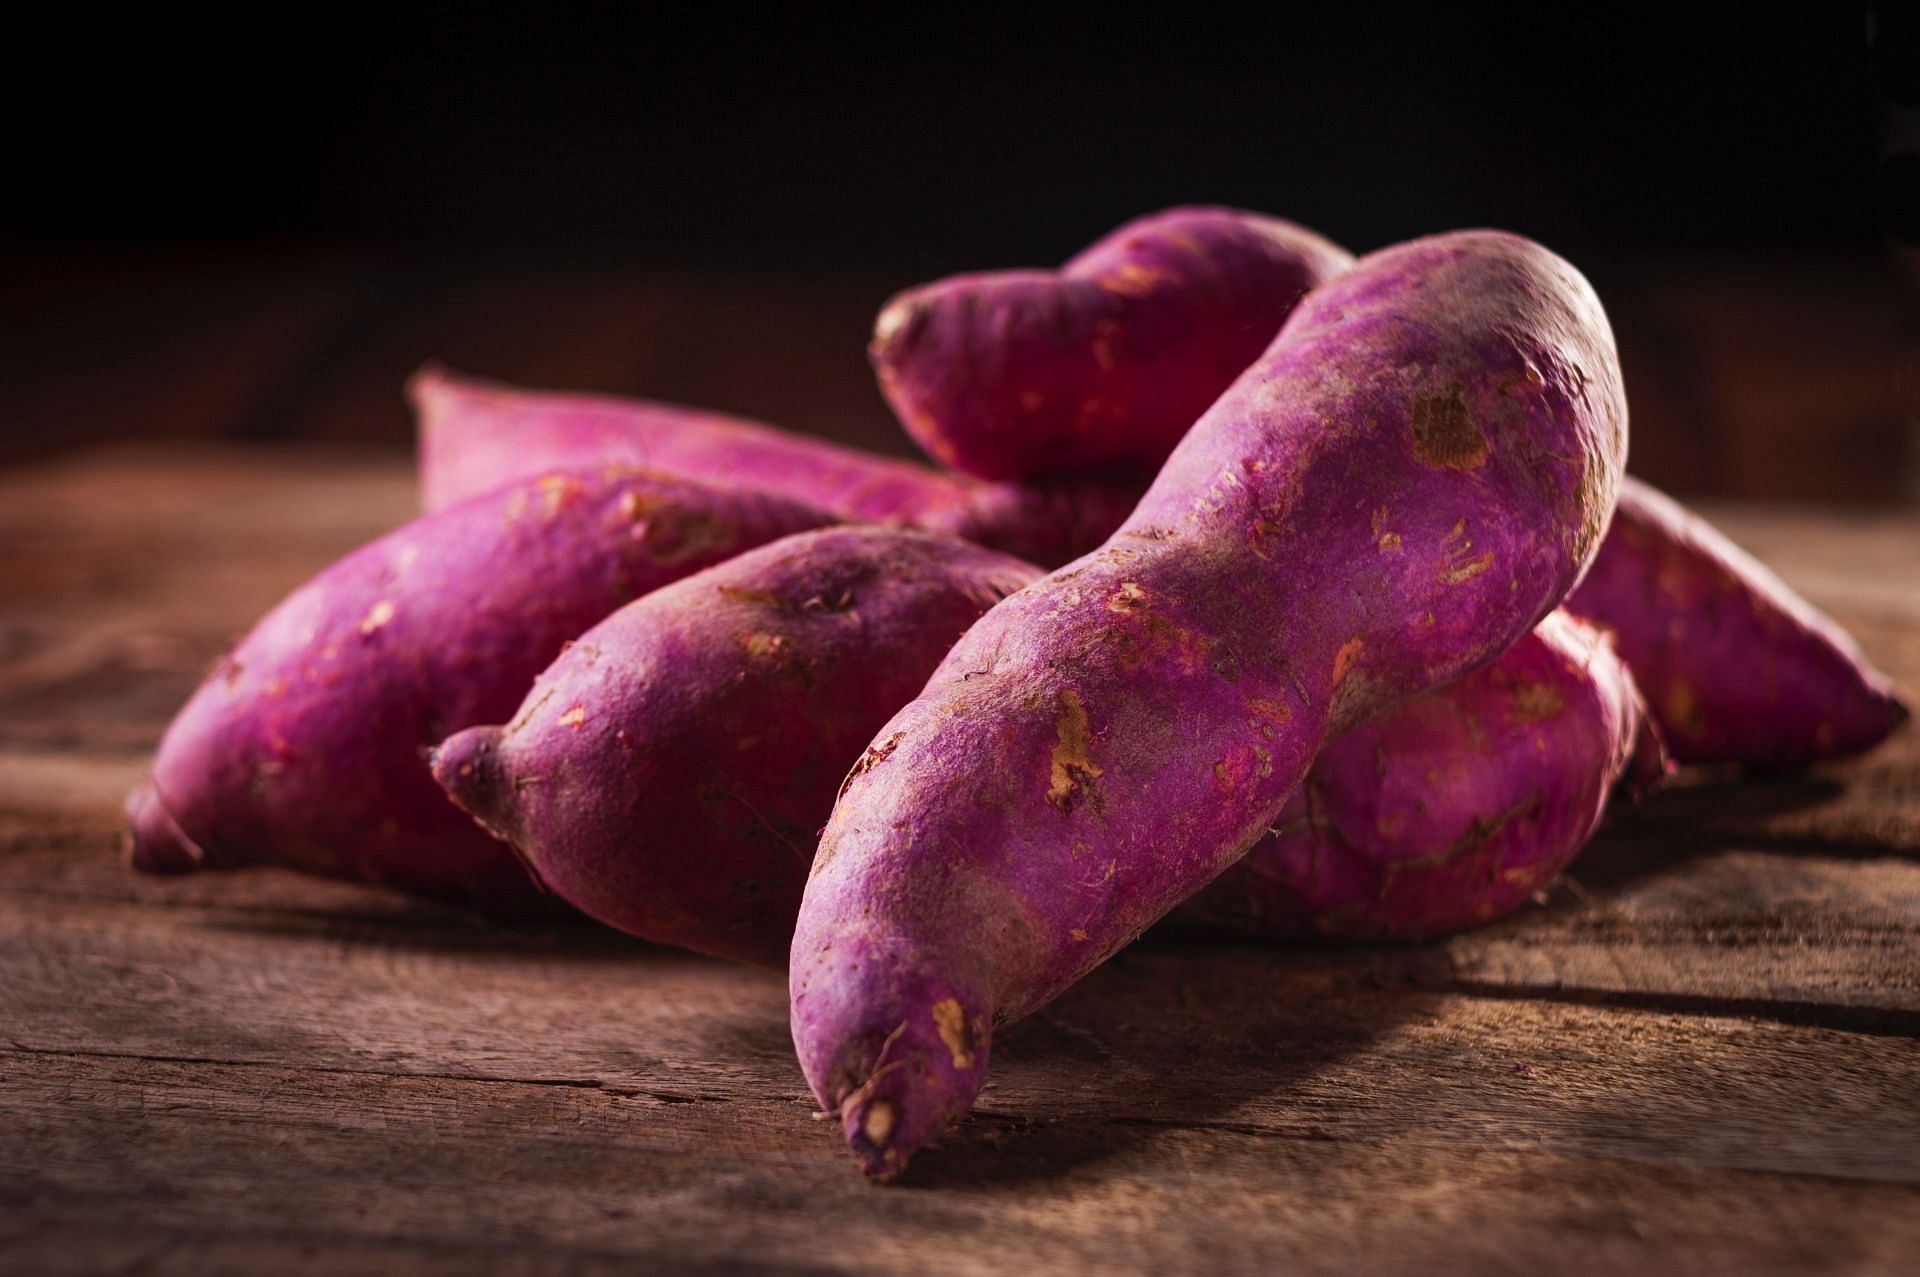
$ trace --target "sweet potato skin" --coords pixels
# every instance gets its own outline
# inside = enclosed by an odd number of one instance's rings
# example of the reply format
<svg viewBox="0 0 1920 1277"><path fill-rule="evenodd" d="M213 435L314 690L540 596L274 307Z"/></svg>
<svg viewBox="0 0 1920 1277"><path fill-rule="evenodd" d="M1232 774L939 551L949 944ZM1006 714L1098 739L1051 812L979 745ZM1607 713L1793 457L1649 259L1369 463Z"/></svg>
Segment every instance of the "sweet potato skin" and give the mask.
<svg viewBox="0 0 1920 1277"><path fill-rule="evenodd" d="M1266 831L1325 739L1410 696L1487 664L1531 629L1575 583L1602 535L1625 456L1626 410L1612 338L1597 298L1574 269L1536 244L1500 232L1461 232L1385 249L1307 297L1270 348L1187 434L1133 515L1108 545L1006 600L966 633L919 696L877 734L827 824L797 922L790 972L794 1037L807 1078L870 1173L887 1175L968 1107L982 1082L992 1027L1046 1002L1228 866Z"/></svg>
<svg viewBox="0 0 1920 1277"><path fill-rule="evenodd" d="M1326 746L1268 834L1247 855L1171 916L1169 926L1286 941L1404 940L1435 936L1485 923L1518 909L1574 860L1600 823L1609 794L1624 775L1645 789L1665 774L1667 763L1630 676L1602 633L1558 610L1491 665L1355 728Z"/></svg>
<svg viewBox="0 0 1920 1277"><path fill-rule="evenodd" d="M413 521L343 558L281 602L223 659L167 729L147 782L128 800L132 864L159 873L273 864L327 876L360 880L490 912L515 913L538 906L542 895L506 845L485 834L447 800L429 774L425 751L455 729L505 718L565 642L631 598L790 532L830 523L829 517L781 497L722 491L669 478L616 469L546 474Z"/></svg>
<svg viewBox="0 0 1920 1277"><path fill-rule="evenodd" d="M1118 228L1055 272L1023 271L963 274L912 289L891 299L879 314L869 354L883 393L910 434L931 456L955 470L990 479L1011 479L1118 464L1156 468L1193 423L1270 342L1302 295L1351 266L1352 255L1324 238L1291 222L1233 209L1188 206L1145 216Z"/></svg>
<svg viewBox="0 0 1920 1277"><path fill-rule="evenodd" d="M842 527L790 536L647 595L588 630L537 680L512 723L458 732L435 752L434 775L456 802L515 847L543 884L580 910L633 935L782 969L818 831L831 810L837 787L879 725L915 694L958 636L993 604L1041 574L1033 566L957 540L876 527Z"/></svg>
<svg viewBox="0 0 1920 1277"><path fill-rule="evenodd" d="M846 520L912 527L975 542L1042 565L1063 563L1102 543L1130 512L1147 485L1147 475L1118 470L1059 477L1039 483L983 483L723 414L652 401L524 390L460 376L431 365L416 374L407 389L417 414L423 505L430 511L546 470L581 466L623 465L781 494Z"/></svg>
<svg viewBox="0 0 1920 1277"><path fill-rule="evenodd" d="M1628 479L1623 485L1612 525L1587 577L1568 601L1568 609L1610 629L1677 761L1777 769L1860 752L1884 740L1909 715L1886 676L1872 667L1851 637L1766 568L1695 514L1644 482Z"/></svg>

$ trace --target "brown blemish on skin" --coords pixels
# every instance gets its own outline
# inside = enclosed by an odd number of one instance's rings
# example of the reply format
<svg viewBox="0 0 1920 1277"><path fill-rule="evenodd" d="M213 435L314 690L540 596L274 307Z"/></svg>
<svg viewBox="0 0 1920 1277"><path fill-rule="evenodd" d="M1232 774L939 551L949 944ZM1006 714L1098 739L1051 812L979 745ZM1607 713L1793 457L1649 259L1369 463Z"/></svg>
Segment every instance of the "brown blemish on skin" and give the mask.
<svg viewBox="0 0 1920 1277"><path fill-rule="evenodd" d="M788 640L783 636L758 631L742 636L741 643L749 658L763 659L778 658L784 654L788 646Z"/></svg>
<svg viewBox="0 0 1920 1277"><path fill-rule="evenodd" d="M1412 870L1426 870L1440 868L1487 849L1491 839L1515 819L1537 808L1541 801L1541 793L1534 791L1523 796L1510 806L1490 817L1474 817L1465 833L1447 846L1427 854L1386 861L1383 891L1391 886L1400 874Z"/></svg>
<svg viewBox="0 0 1920 1277"><path fill-rule="evenodd" d="M886 740L868 748L851 770L839 790L839 796L844 797L853 781L886 760L898 747L906 733L902 731L894 734Z"/></svg>
<svg viewBox="0 0 1920 1277"><path fill-rule="evenodd" d="M1490 550L1477 558L1457 564L1441 572L1440 577L1441 582L1451 585L1462 583L1484 573L1491 567L1494 553Z"/></svg>
<svg viewBox="0 0 1920 1277"><path fill-rule="evenodd" d="M1060 712L1056 719L1056 744L1052 751L1048 800L1063 812L1069 811L1091 780L1100 776L1104 771L1092 761L1090 755L1092 736L1084 704L1079 694L1071 689L1063 689L1059 694Z"/></svg>
<svg viewBox="0 0 1920 1277"><path fill-rule="evenodd" d="M1124 613L1150 606L1147 593L1138 583L1129 581L1124 583L1109 597L1106 607L1111 611Z"/></svg>
<svg viewBox="0 0 1920 1277"><path fill-rule="evenodd" d="M1500 871L1499 877L1509 885L1526 888L1531 888L1538 885L1545 876L1546 866L1543 862L1505 868Z"/></svg>
<svg viewBox="0 0 1920 1277"><path fill-rule="evenodd" d="M1337 686L1344 680L1358 658L1365 645L1361 637L1355 636L1342 645L1336 655L1333 670L1333 683Z"/></svg>
<svg viewBox="0 0 1920 1277"><path fill-rule="evenodd" d="M359 632L363 635L371 635L389 623L395 614L395 605L391 600L383 599L374 603L358 625Z"/></svg>
<svg viewBox="0 0 1920 1277"><path fill-rule="evenodd" d="M1290 707L1281 701L1270 698L1257 696L1249 699L1245 704L1249 712L1248 727L1265 738L1272 739L1292 718Z"/></svg>
<svg viewBox="0 0 1920 1277"><path fill-rule="evenodd" d="M1411 421L1416 457L1426 465L1462 472L1473 470L1485 464L1489 451L1488 442L1467 406L1463 390L1456 385L1443 395L1421 396L1414 400Z"/></svg>
<svg viewBox="0 0 1920 1277"><path fill-rule="evenodd" d="M1528 682L1515 689L1513 701L1514 718L1522 722L1535 722L1550 718L1560 713L1564 706L1564 697L1560 689L1550 684Z"/></svg>
<svg viewBox="0 0 1920 1277"><path fill-rule="evenodd" d="M1383 506L1373 512L1373 543L1383 549L1400 549L1400 535L1386 526L1386 518L1388 518L1388 509Z"/></svg>
<svg viewBox="0 0 1920 1277"><path fill-rule="evenodd" d="M1173 278L1168 272L1147 267L1131 262L1124 262L1096 278L1095 282L1103 291L1127 297L1139 297L1147 295Z"/></svg>
<svg viewBox="0 0 1920 1277"><path fill-rule="evenodd" d="M562 508L582 490L582 484L576 479L562 474L550 474L539 479L535 485L544 502L546 517L550 519L557 515Z"/></svg>
<svg viewBox="0 0 1920 1277"><path fill-rule="evenodd" d="M950 1054L953 1067L957 1069L968 1069L974 1066L973 1038L964 1010L956 999L948 998L934 1004L931 1011L939 1035Z"/></svg>
<svg viewBox="0 0 1920 1277"><path fill-rule="evenodd" d="M1371 522L1371 530L1376 540L1376 545L1383 550L1396 550L1402 547L1403 539L1401 534L1387 529L1386 525L1390 512L1388 507L1382 506L1374 511Z"/></svg>
<svg viewBox="0 0 1920 1277"><path fill-rule="evenodd" d="M558 725L577 728L585 722L586 714L583 705L576 704L559 716L557 720Z"/></svg>
<svg viewBox="0 0 1920 1277"><path fill-rule="evenodd" d="M1088 934L1085 930L1078 928L1072 928L1069 933L1071 938L1077 942L1083 942L1088 938Z"/></svg>
<svg viewBox="0 0 1920 1277"><path fill-rule="evenodd" d="M1183 672L1191 674L1206 666L1212 656L1214 644L1207 636L1198 634L1143 606L1137 610L1112 607L1110 602L1110 609L1135 618L1136 627L1116 626L1096 637L1096 641L1106 641L1115 644L1115 659L1127 670L1137 669L1147 662L1173 653Z"/></svg>
<svg viewBox="0 0 1920 1277"><path fill-rule="evenodd" d="M717 592L731 601L785 610L785 601L777 592L768 589L727 586L716 586Z"/></svg>

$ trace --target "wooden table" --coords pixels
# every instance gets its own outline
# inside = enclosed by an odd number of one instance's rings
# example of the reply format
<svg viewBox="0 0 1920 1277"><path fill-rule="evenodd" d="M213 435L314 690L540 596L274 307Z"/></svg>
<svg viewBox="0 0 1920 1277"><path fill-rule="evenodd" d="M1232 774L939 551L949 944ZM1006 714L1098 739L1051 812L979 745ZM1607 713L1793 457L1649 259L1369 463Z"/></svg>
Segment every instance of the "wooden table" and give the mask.
<svg viewBox="0 0 1920 1277"><path fill-rule="evenodd" d="M813 1109L788 1045L783 980L582 927L504 930L377 893L273 872L174 880L136 878L120 866L118 808L165 722L218 651L290 585L410 512L410 478L397 458L180 447L110 452L0 474L0 1273L882 1272L1920 1272L1920 734L1910 728L1868 758L1770 782L1693 777L1614 824L1540 909L1446 944L1322 953L1147 941L996 1042L995 1078L974 1117L893 1188L867 1185ZM1920 517L1718 507L1719 522L1842 620L1909 691L1920 689Z"/></svg>

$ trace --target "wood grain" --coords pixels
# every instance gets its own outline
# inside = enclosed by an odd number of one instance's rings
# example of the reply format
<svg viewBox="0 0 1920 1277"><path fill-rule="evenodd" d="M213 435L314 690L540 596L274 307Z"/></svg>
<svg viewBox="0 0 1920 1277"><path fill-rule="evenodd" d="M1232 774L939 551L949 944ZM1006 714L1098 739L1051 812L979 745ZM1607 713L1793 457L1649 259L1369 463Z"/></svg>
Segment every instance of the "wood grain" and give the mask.
<svg viewBox="0 0 1920 1277"><path fill-rule="evenodd" d="M755 1272L1897 1273L1920 1270L1920 735L1910 728L1869 758L1766 781L1695 774L1610 825L1540 906L1481 932L1426 946L1320 952L1149 938L996 1042L995 1078L974 1116L890 1190L862 1182L813 1108L790 1051L781 978L643 944L585 925L503 928L366 889L272 871L170 880L141 879L120 867L118 804L173 710L220 649L291 584L410 513L411 485L398 463L350 454L201 448L104 452L0 476L0 1272L14 1273ZM1718 507L1714 517L1838 615L1908 688L1920 687L1920 579L1920 518Z"/></svg>

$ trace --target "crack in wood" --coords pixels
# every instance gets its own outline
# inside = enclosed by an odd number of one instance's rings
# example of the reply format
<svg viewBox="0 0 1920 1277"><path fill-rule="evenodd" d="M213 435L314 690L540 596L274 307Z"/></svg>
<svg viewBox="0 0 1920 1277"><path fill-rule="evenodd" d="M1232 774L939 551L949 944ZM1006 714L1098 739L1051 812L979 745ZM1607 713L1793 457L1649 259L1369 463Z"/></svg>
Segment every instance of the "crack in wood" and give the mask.
<svg viewBox="0 0 1920 1277"><path fill-rule="evenodd" d="M1622 1011L1768 1021L1784 1025L1879 1037L1920 1039L1920 1011L1786 999L1738 997L1627 990L1613 990L1567 985L1504 984L1471 980L1454 980L1434 985L1433 989L1483 999L1560 1002Z"/></svg>

